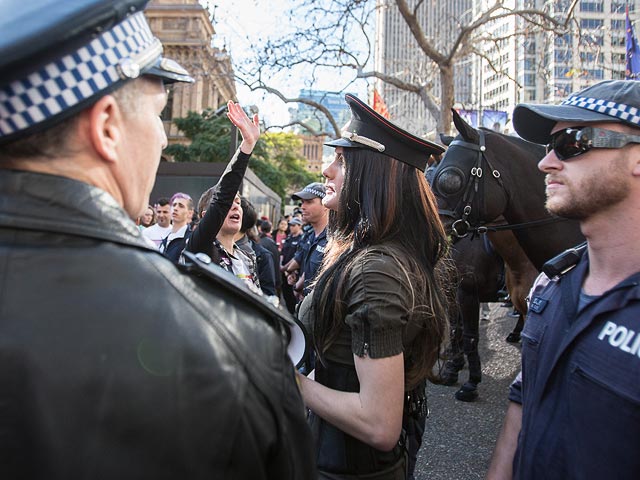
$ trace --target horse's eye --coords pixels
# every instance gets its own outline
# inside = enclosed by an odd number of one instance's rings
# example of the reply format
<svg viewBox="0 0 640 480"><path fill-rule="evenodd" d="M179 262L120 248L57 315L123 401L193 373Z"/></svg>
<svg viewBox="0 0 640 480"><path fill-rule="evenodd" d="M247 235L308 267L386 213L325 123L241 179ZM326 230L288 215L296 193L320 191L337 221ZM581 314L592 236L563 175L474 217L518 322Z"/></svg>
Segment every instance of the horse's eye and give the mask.
<svg viewBox="0 0 640 480"><path fill-rule="evenodd" d="M454 195L458 193L462 190L463 186L463 177L459 171L451 169L446 169L442 172L441 172L437 179L437 187L440 192L445 195Z"/></svg>

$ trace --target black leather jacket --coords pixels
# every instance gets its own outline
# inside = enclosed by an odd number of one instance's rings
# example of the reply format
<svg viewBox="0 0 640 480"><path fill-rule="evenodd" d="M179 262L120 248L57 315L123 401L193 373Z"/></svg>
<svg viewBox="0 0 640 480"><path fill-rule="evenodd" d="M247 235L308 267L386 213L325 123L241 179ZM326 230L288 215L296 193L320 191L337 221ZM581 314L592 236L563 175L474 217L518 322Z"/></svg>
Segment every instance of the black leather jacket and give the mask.
<svg viewBox="0 0 640 480"><path fill-rule="evenodd" d="M243 286L212 279L185 274L144 243L136 226L108 194L89 185L61 177L0 169L0 479L40 478L45 479L305 479L314 477L314 457L303 408L277 315L247 299Z"/></svg>

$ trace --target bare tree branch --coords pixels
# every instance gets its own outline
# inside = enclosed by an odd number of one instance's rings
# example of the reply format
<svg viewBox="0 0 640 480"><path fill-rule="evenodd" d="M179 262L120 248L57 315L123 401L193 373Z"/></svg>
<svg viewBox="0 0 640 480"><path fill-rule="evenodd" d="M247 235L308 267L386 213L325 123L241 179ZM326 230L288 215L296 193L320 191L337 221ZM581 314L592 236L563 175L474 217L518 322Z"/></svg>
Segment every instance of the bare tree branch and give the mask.
<svg viewBox="0 0 640 480"><path fill-rule="evenodd" d="M341 136L341 130L331 112L323 105L317 102L310 100L309 98L299 97L288 98L279 90L262 83L254 84L250 84L240 78L238 79L247 86L251 91L259 90L263 90L278 97L285 103L299 103L311 106L324 114L334 130L335 134L328 134L329 136L336 137Z"/></svg>
<svg viewBox="0 0 640 480"><path fill-rule="evenodd" d="M567 11L554 12L550 2L540 9L525 7L508 8L503 0L494 0L475 14L470 11L458 17L442 19L453 27L451 38L446 44L441 37L433 38L426 34L420 19L426 4L423 0L417 0L409 7L409 0L390 0L384 4L369 0L299 0L290 13L291 23L302 17L308 26L260 44L252 67L238 74L252 90L262 90L276 96L286 103L302 103L312 106L328 118L336 136L341 132L325 107L308 99L284 95L265 80L284 70L305 69L310 89L321 73L333 68L352 72L352 82L358 79L376 79L404 91L416 94L430 114L435 118L438 131L449 132L451 122L451 111L455 94L454 89L455 67L457 60L467 55L473 55L486 61L494 72L505 74L500 64L496 63L483 47L489 43L499 52L512 42L505 42L510 38L544 32L562 35L572 30L571 22L578 0L572 0ZM424 58L419 71L402 69L395 73L380 70L379 66L371 64L374 44L370 29L377 8L397 8ZM515 31L508 34L495 36L486 34L486 26L510 18L522 19ZM441 94L438 99L433 93L436 80ZM513 75L504 75L509 79L517 84ZM433 72L423 66L433 65Z"/></svg>
<svg viewBox="0 0 640 480"><path fill-rule="evenodd" d="M283 125L272 125L268 126L265 130L274 129L284 129L293 126L297 125L302 127L309 132L310 135L315 136L327 136L332 138L336 138L334 133L332 133L322 130L318 130L311 126L309 123L301 121L293 121Z"/></svg>

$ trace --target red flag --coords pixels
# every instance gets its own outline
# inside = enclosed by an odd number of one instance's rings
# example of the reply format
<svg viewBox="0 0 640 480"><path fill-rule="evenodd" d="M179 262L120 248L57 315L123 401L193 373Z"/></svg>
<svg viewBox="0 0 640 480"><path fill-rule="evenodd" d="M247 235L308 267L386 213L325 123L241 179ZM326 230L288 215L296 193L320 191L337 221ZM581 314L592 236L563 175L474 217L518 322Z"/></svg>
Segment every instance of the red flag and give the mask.
<svg viewBox="0 0 640 480"><path fill-rule="evenodd" d="M376 88L374 88L373 93L373 109L378 113L389 120L390 115L386 105L380 94L378 92Z"/></svg>

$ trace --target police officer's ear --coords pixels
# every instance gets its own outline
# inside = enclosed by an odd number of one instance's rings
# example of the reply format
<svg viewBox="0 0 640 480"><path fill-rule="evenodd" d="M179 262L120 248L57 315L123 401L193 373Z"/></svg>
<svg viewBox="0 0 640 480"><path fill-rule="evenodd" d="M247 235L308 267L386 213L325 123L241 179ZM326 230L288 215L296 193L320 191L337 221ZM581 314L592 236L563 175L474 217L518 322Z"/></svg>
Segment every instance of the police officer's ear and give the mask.
<svg viewBox="0 0 640 480"><path fill-rule="evenodd" d="M640 177L640 146L638 146L632 150L633 152L633 166L632 175L636 177Z"/></svg>
<svg viewBox="0 0 640 480"><path fill-rule="evenodd" d="M83 113L85 117L86 123L83 127L87 129L88 137L94 150L106 161L110 163L116 163L119 157L118 150L122 142L124 133L123 114L115 98L111 95L105 95Z"/></svg>

